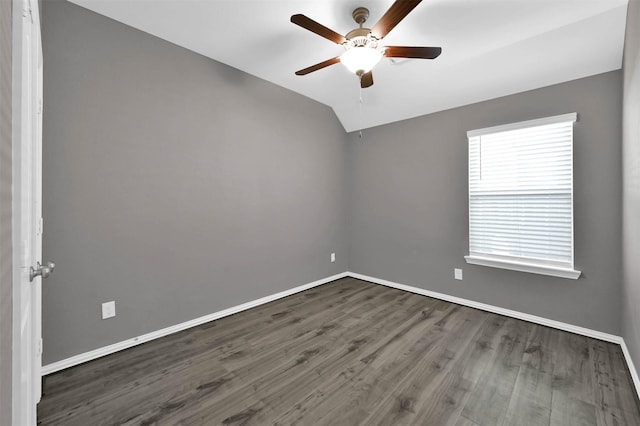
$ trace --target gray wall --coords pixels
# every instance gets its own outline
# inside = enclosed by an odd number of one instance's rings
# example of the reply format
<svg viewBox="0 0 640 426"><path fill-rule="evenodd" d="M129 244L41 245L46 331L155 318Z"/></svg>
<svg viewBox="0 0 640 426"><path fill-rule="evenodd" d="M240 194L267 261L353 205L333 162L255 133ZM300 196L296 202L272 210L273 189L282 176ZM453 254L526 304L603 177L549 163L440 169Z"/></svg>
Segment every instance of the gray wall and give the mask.
<svg viewBox="0 0 640 426"><path fill-rule="evenodd" d="M612 333L620 334L621 266L621 156L622 72L617 71L366 130L363 139L345 134L329 109L303 97L66 2L46 1L43 6L43 31L45 63L44 162L44 258L55 260L59 266L43 288L43 324L45 364L348 270ZM584 272L577 281L468 265L462 259L467 252L467 130L575 111L579 114L575 137L576 267ZM100 303L116 300L117 317L100 321ZM453 267L464 268L464 281L453 280ZM336 251L339 260L332 265L328 260L330 252Z"/></svg>
<svg viewBox="0 0 640 426"><path fill-rule="evenodd" d="M349 148L349 214L349 265L351 271L544 317L615 334L620 334L621 226L621 108L622 72L615 71L591 77L437 113L368 130L362 140L352 133ZM468 251L467 148L466 131L474 129L565 113L578 112L574 146L575 251L576 267L584 273L578 281L465 264L463 257ZM463 268L464 281L453 280L454 268Z"/></svg>
<svg viewBox="0 0 640 426"><path fill-rule="evenodd" d="M12 197L11 193L12 177L12 29L12 3L8 1L0 1L0 425L11 425L12 401L12 318L13 313L12 294Z"/></svg>
<svg viewBox="0 0 640 426"><path fill-rule="evenodd" d="M624 55L623 139L623 261L622 334L632 356L636 368L640 370L640 211L640 0L631 0L629 4Z"/></svg>
<svg viewBox="0 0 640 426"><path fill-rule="evenodd" d="M43 5L44 77L44 258L56 261L57 269L43 287L44 365L62 359L346 271L345 193L344 188L345 134L331 110L311 100L66 2L45 1ZM117 317L101 321L100 303L115 299ZM337 262L330 263L330 252L337 253Z"/></svg>

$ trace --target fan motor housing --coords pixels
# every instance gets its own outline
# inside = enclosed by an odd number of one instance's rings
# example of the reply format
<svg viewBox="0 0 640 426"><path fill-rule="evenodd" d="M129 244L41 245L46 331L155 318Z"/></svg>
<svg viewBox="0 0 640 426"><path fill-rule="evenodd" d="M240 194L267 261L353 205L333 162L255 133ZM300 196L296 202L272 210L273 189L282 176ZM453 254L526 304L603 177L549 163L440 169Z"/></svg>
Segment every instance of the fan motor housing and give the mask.
<svg viewBox="0 0 640 426"><path fill-rule="evenodd" d="M369 39L369 36L373 37L371 34L371 30L368 28L362 28L362 27L353 30L346 34L345 38L351 42L351 41L355 41L361 39ZM357 43L358 45L362 45L361 43Z"/></svg>

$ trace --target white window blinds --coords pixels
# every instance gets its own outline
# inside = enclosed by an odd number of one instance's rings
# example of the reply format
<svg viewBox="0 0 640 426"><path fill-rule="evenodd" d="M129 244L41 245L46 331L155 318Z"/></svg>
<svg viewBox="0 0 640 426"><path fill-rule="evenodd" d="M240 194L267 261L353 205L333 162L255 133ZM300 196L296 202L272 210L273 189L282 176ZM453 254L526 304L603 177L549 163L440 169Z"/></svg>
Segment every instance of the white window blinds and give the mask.
<svg viewBox="0 0 640 426"><path fill-rule="evenodd" d="M576 117L576 113L468 132L469 146L469 258L482 258L509 263L573 270L573 127Z"/></svg>

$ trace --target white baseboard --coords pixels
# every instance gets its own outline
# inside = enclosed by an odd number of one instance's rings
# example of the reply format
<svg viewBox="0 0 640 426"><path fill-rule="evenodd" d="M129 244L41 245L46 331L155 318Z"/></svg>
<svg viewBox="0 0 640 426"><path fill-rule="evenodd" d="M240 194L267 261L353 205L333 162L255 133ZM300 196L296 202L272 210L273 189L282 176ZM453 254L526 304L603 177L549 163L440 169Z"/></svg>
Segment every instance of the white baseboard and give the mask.
<svg viewBox="0 0 640 426"><path fill-rule="evenodd" d="M511 317L581 335L621 345L621 347L637 393L640 398L640 379L624 340L621 336L606 333L558 321L495 306L415 287L386 280L351 272L346 272L347 276L398 289L434 298L494 313Z"/></svg>
<svg viewBox="0 0 640 426"><path fill-rule="evenodd" d="M348 273L344 272L303 285L277 293L220 311L162 329L116 343L87 352L83 353L49 364L43 366L41 372L43 376L89 361L162 337L193 327L267 303L342 278L346 277Z"/></svg>

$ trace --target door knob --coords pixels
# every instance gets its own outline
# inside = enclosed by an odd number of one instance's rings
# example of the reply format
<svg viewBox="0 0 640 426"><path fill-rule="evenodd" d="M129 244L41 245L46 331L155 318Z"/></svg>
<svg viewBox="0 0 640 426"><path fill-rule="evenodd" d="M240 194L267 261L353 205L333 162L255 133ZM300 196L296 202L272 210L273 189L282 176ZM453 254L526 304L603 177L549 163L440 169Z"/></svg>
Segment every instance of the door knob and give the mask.
<svg viewBox="0 0 640 426"><path fill-rule="evenodd" d="M37 262L37 266L35 269L32 265L30 268L30 272L29 277L32 282L34 278L40 275L43 279L48 277L52 273L55 268L55 262L47 262L47 265L41 265L40 262Z"/></svg>

